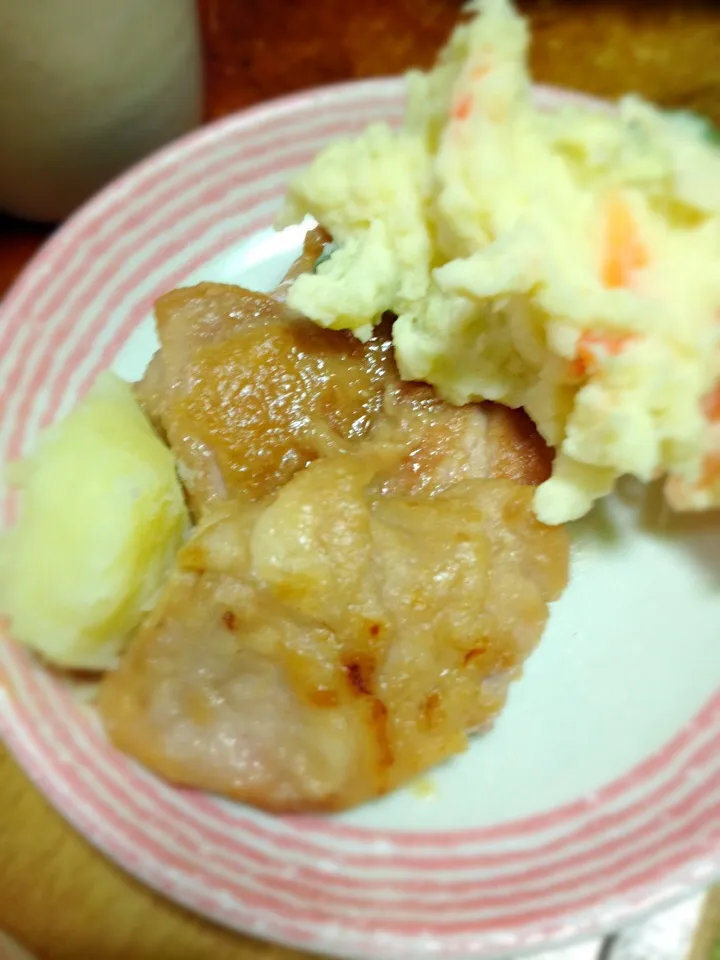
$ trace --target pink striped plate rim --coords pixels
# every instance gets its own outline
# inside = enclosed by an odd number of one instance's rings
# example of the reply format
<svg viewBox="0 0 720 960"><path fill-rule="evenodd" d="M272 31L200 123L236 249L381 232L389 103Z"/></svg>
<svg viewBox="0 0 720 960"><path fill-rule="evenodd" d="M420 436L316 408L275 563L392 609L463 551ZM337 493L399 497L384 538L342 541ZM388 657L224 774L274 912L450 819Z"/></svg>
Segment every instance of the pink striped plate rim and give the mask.
<svg viewBox="0 0 720 960"><path fill-rule="evenodd" d="M151 886L203 915L251 934L344 957L417 958L427 955L487 957L551 947L621 925L710 881L720 870L720 694L716 694L677 735L629 772L590 795L537 815L474 829L422 832L371 830L323 818L272 817L204 795L171 788L109 748L93 712L6 638L0 648L0 731L28 774L71 823L107 854ZM149 313L153 300L234 243L270 226L288 178L328 140L357 131L372 119L398 120L403 107L400 81L380 80L324 88L263 105L210 126L165 149L115 182L66 223L38 254L3 301L0 316L0 463L31 447L39 431L75 403ZM548 106L571 98L568 94L539 87L537 97ZM17 507L13 495L4 494L3 524L11 524Z"/></svg>

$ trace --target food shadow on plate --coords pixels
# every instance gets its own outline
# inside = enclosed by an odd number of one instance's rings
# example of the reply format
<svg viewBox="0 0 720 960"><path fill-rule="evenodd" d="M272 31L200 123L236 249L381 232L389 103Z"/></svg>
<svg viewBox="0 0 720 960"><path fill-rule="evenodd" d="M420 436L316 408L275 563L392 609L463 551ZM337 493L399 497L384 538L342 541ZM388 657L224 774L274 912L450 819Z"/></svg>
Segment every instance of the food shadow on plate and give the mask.
<svg viewBox="0 0 720 960"><path fill-rule="evenodd" d="M717 547L720 536L720 510L680 513L673 511L664 498L662 480L649 484L643 484L632 478L626 477L619 483L617 496L625 504L632 507L637 517L636 524L638 531L659 539L665 544L682 553L700 569L707 583L715 589L720 588L720 552Z"/></svg>

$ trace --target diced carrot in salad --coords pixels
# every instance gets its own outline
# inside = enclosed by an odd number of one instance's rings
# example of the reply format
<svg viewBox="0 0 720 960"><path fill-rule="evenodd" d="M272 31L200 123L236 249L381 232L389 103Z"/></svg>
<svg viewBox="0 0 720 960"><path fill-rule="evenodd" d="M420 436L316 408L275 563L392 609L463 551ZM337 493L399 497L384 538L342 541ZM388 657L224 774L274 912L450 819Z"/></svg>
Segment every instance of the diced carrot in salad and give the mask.
<svg viewBox="0 0 720 960"><path fill-rule="evenodd" d="M598 355L603 353L608 356L614 357L620 355L626 347L634 338L629 335L619 335L603 334L591 331L587 331L579 337L576 350L576 356L572 363L572 372L574 376L581 378L587 375L597 365Z"/></svg>
<svg viewBox="0 0 720 960"><path fill-rule="evenodd" d="M453 108L452 113L453 117L458 120L465 120L470 114L472 110L472 99L470 95L466 93L459 97Z"/></svg>
<svg viewBox="0 0 720 960"><path fill-rule="evenodd" d="M700 489L714 486L720 478L720 453L712 453L707 455L703 463L702 474L700 482Z"/></svg>
<svg viewBox="0 0 720 960"><path fill-rule="evenodd" d="M601 268L601 274L604 285L609 288L620 288L630 286L634 272L648 265L648 251L641 237L638 225L626 201L618 191L614 190L606 197L604 211L604 225L605 229Z"/></svg>
<svg viewBox="0 0 720 960"><path fill-rule="evenodd" d="M707 420L711 422L720 422L720 384L717 384L711 391L704 396L702 403L703 412Z"/></svg>

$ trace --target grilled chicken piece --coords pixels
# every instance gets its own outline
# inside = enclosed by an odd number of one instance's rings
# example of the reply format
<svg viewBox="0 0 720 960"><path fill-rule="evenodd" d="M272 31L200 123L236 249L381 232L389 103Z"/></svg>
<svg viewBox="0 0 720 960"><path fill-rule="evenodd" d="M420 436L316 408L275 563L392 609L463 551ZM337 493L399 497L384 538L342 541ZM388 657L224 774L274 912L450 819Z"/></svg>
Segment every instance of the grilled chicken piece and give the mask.
<svg viewBox="0 0 720 960"><path fill-rule="evenodd" d="M553 454L538 434L533 423L522 410L513 410L491 403L476 404L454 407L440 400L432 388L424 384L402 382L397 378L388 378L382 413L375 419L370 436L375 442L401 442L407 445L407 452L388 485L387 492L419 492L425 489L439 490L462 479L482 478L511 480L521 484L539 485L551 475Z"/></svg>
<svg viewBox="0 0 720 960"><path fill-rule="evenodd" d="M450 407L425 385L401 383L392 356L390 320L379 326L368 344L289 315L278 294L272 298L227 285L205 284L167 294L156 305L161 347L137 391L142 404L175 453L198 525L155 607L115 672L104 679L98 706L110 738L117 746L172 782L207 789L274 811L335 811L380 795L465 747L468 733L488 727L503 705L508 687L542 633L548 605L567 583L568 542L564 530L540 526L531 511L532 487L549 477L552 456L525 414L488 404ZM288 279L312 265L328 237L313 234Z"/></svg>
<svg viewBox="0 0 720 960"><path fill-rule="evenodd" d="M567 540L563 529L542 527L531 512L532 487L503 480L470 479L448 484L449 474L440 471L440 488L425 479L418 491L398 492L407 454L397 445L366 442L356 452L319 460L298 474L265 504L220 503L211 508L180 556L177 569L118 670L104 680L99 707L111 740L121 749L175 783L210 789L275 812L338 810L380 795L465 747L466 733L486 727L502 708L508 684L538 640L546 620L548 602L558 596L567 578Z"/></svg>
<svg viewBox="0 0 720 960"><path fill-rule="evenodd" d="M288 318L285 307L271 296L228 285L207 283L170 292L156 303L157 327L161 345L137 390L138 398L153 423L175 453L194 514L198 517L205 505L226 498L258 500L282 486L298 470L319 457L346 449L348 443L365 435L382 405L387 379L395 372L388 330L383 330L366 345L347 333L327 331L306 320Z"/></svg>
<svg viewBox="0 0 720 960"><path fill-rule="evenodd" d="M371 435L402 431L404 443L412 433L419 446L407 463L407 476L425 477L431 461L447 460L447 443L455 444L466 476L486 476L486 458L495 464L494 475L536 484L549 476L552 456L524 414L489 404L455 408L441 402L428 385L401 383L392 354L391 321L383 322L365 345L346 332L324 330L309 321L288 315L284 306L272 297L224 284L203 284L170 292L156 303L157 326L161 345L136 393L147 414L173 450L196 518L208 503L230 498L256 501L280 488L293 474L317 458L350 449L352 442Z"/></svg>

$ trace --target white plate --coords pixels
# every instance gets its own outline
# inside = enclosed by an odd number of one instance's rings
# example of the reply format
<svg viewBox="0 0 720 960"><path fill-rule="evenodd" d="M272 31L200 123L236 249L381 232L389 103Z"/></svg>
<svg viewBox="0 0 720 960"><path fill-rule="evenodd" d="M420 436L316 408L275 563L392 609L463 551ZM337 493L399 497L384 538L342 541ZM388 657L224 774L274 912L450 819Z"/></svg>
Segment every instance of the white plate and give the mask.
<svg viewBox="0 0 720 960"><path fill-rule="evenodd" d="M720 524L703 517L658 533L636 501L646 495L630 487L576 530L571 583L496 728L462 756L431 774L427 783L336 818L279 818L164 784L109 747L94 716L57 677L45 672L8 639L0 647L0 723L7 742L37 784L84 834L130 871L175 900L239 930L348 958L488 957L554 946L622 924L714 878L720 871ZM140 375L156 344L150 310L156 296L181 283L210 278L270 289L301 247L302 227L275 234L270 226L288 180L327 141L380 118L398 121L402 108L401 83L394 80L336 86L276 101L211 126L161 152L109 187L62 228L31 263L3 303L0 315L0 463L33 445L39 428L67 411L109 364L128 378ZM566 93L541 88L536 96L547 107L570 98ZM13 522L16 498L3 493L4 524Z"/></svg>

